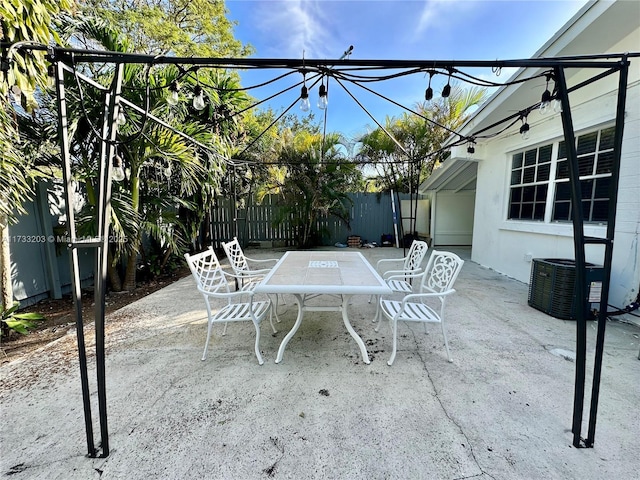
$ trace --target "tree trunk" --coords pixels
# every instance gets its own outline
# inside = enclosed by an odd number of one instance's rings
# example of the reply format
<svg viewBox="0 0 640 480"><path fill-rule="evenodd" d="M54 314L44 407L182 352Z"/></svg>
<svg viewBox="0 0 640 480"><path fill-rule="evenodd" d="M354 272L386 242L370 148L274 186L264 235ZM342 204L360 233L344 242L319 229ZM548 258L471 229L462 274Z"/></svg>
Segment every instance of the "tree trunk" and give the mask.
<svg viewBox="0 0 640 480"><path fill-rule="evenodd" d="M127 262L126 271L123 286L124 291L130 291L135 290L136 286L137 252L132 252L129 256Z"/></svg>
<svg viewBox="0 0 640 480"><path fill-rule="evenodd" d="M113 262L113 255L110 250L108 253L108 266L107 264L108 272L108 279L109 277L111 287L113 291L118 292L122 291L122 281L116 268Z"/></svg>
<svg viewBox="0 0 640 480"><path fill-rule="evenodd" d="M6 216L0 216L0 279L1 301L5 309L10 308L13 304L13 293L11 277L10 244L8 221Z"/></svg>
<svg viewBox="0 0 640 480"><path fill-rule="evenodd" d="M163 273L170 258L172 253L172 249L168 247L163 256L162 262L159 270L161 275Z"/></svg>
<svg viewBox="0 0 640 480"><path fill-rule="evenodd" d="M127 261L125 276L123 284L123 289L127 291L135 290L136 286L137 260L137 256L141 242L140 237L133 239L136 243L133 247ZM140 168L131 168L131 191L132 207L135 212L139 212L140 178L139 180Z"/></svg>

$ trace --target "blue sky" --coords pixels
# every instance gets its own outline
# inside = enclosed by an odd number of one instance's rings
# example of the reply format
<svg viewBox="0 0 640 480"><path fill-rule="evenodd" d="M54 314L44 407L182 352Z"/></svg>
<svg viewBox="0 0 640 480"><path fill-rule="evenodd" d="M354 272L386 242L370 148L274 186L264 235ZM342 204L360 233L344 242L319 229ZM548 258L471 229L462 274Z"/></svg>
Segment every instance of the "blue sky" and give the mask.
<svg viewBox="0 0 640 480"><path fill-rule="evenodd" d="M236 39L252 45L256 51L254 58L303 58L326 59L338 59L350 45L354 46L351 59L452 60L499 60L529 58L585 4L585 0L438 0L261 0L227 0L229 18L239 23L235 30ZM376 128L374 122L335 82L329 84L329 106L327 110L327 131L339 131L352 136L366 132L368 126ZM429 76L416 75L397 81L389 81L370 85L373 89L403 105L412 106L423 99ZM348 86L350 90L378 121L384 122L385 117L399 115L403 110L354 86ZM250 86L274 77L283 72L272 70L242 72L243 86ZM260 100L302 79L297 73L270 87L250 91ZM276 112L283 111L299 94L299 89L294 89L268 103ZM505 82L512 72L504 72L497 78L488 71L466 70L470 74ZM312 110L321 121L325 115L316 107L317 87L309 90ZM432 84L436 93L441 89L443 77L439 76ZM290 111L301 113L297 105Z"/></svg>

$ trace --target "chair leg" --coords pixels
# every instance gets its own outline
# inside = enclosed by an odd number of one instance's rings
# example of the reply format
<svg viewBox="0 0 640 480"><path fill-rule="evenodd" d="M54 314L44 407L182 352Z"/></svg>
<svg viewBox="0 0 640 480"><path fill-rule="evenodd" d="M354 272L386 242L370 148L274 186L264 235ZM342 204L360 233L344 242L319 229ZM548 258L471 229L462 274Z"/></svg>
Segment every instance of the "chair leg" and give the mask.
<svg viewBox="0 0 640 480"><path fill-rule="evenodd" d="M213 322L209 321L208 322L207 337L204 350L203 355L201 359L202 361L206 360L207 354L212 328Z"/></svg>
<svg viewBox="0 0 640 480"><path fill-rule="evenodd" d="M392 319L391 321L392 325L392 330L393 336L392 353L387 363L390 367L392 365L395 359L397 348L397 321Z"/></svg>
<svg viewBox="0 0 640 480"><path fill-rule="evenodd" d="M225 322L223 331L222 336L225 336L226 334L228 323L229 322Z"/></svg>
<svg viewBox="0 0 640 480"><path fill-rule="evenodd" d="M377 303L376 314L372 322L377 324L374 330L377 332L379 331L380 325L382 321L381 312L381 298L382 297L378 296Z"/></svg>
<svg viewBox="0 0 640 480"><path fill-rule="evenodd" d="M211 320L212 317L210 304L209 299L206 295L203 295L205 303L207 310L207 322L208 320L207 335L203 355L201 359L202 361L206 360L209 342L213 324Z"/></svg>
<svg viewBox="0 0 640 480"><path fill-rule="evenodd" d="M254 325L256 332L255 349L255 353L257 358L260 365L263 365L264 362L259 349L260 331L260 326L258 322L254 321Z"/></svg>
<svg viewBox="0 0 640 480"><path fill-rule="evenodd" d="M444 321L441 321L441 325L442 331L444 338L445 346L447 354L448 360L451 364L453 362L448 344L448 343Z"/></svg>

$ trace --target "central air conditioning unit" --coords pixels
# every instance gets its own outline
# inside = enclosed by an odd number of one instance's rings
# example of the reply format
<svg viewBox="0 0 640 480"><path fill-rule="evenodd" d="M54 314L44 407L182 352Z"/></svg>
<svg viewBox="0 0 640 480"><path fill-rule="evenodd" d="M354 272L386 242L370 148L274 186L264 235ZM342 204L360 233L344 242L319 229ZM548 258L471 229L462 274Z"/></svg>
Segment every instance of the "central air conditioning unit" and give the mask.
<svg viewBox="0 0 640 480"><path fill-rule="evenodd" d="M576 275L575 261L566 259L533 259L529 288L528 304L533 307L556 318L568 320L575 320L577 315ZM604 272L603 267L592 264L586 263L585 275L586 289L585 307L588 319L594 319L593 310L599 308L600 296Z"/></svg>

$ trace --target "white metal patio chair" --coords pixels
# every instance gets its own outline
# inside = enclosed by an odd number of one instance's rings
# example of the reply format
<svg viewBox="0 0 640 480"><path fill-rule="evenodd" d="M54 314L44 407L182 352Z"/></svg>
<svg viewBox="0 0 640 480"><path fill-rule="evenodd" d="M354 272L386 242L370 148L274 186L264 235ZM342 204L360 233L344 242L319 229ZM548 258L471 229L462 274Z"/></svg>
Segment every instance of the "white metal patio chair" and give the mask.
<svg viewBox="0 0 640 480"><path fill-rule="evenodd" d="M236 236L232 241L222 243L222 246L227 256L231 267L238 278L242 279L242 289L248 284L259 282L262 278L270 272L271 268L264 267L257 269L253 269L250 264L260 264L275 263L279 259L258 259L248 258L245 254Z"/></svg>
<svg viewBox="0 0 640 480"><path fill-rule="evenodd" d="M390 367L395 359L397 348L397 325L398 321L409 322L423 322L426 328L426 323L441 323L448 360L452 362L445 329L444 314L446 298L455 292L453 286L465 261L452 252L433 251L424 272L420 274L420 280L419 293L411 293L405 296L401 301L382 298L379 303L379 308L383 315L389 320L393 335L393 348L390 358L387 363ZM429 300L437 304L434 300L439 301L439 308L428 305ZM374 330L378 331L380 322Z"/></svg>
<svg viewBox="0 0 640 480"><path fill-rule="evenodd" d="M410 249L406 256L400 259L382 259L377 261L376 268L381 273L381 267L386 263L397 263L402 262L402 268L397 270L387 270L382 273L382 278L386 280L388 285L394 292L409 293L412 291L412 286L408 279L418 276L422 270L421 265L429 247L426 241L414 240L411 245Z"/></svg>
<svg viewBox="0 0 640 480"><path fill-rule="evenodd" d="M254 259L246 256L237 238L235 236L231 242L223 242L222 246L227 256L230 265L238 279L237 286L242 290L251 290L270 272L271 268L252 269L250 263L259 264L276 263L279 259ZM274 311L277 323L281 323L277 311L278 307L278 297L276 294ZM284 297L282 303L285 304Z"/></svg>
<svg viewBox="0 0 640 480"><path fill-rule="evenodd" d="M262 301L253 301L254 294L251 290L231 291L228 277L235 278L235 276L223 271L212 247L195 255L184 254L197 285L198 291L203 295L207 309L208 321L207 337L203 354L202 361L206 359L213 323L224 323L223 337L226 333L227 322L250 321L254 324L256 332L255 347L255 353L260 365L264 363L259 349L260 331L260 323L269 312L269 319L273 332L277 333L271 317L271 303L269 299ZM215 311L211 304L211 299L217 299L226 300L226 305ZM241 302L246 297L248 301Z"/></svg>
<svg viewBox="0 0 640 480"><path fill-rule="evenodd" d="M388 258L379 260L376 265L376 269L394 293L400 293L407 294L413 291L412 281L415 277L419 276L422 271L421 264L429 249L428 244L424 241L414 240L406 256L399 259ZM403 265L401 269L382 271L385 264ZM374 322L379 321L379 300L377 300L378 305ZM372 296L368 301L371 302Z"/></svg>

